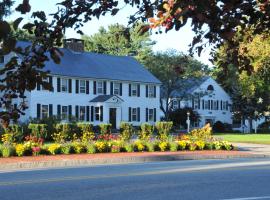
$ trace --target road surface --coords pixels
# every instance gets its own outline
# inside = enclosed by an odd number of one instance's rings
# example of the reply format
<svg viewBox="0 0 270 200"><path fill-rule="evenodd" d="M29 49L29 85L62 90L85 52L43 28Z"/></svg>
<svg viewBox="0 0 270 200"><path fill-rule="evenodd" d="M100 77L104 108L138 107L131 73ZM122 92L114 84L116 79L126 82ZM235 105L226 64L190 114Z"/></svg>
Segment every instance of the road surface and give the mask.
<svg viewBox="0 0 270 200"><path fill-rule="evenodd" d="M6 200L75 200L79 199L92 200L187 200L217 200L241 200L270 199L270 159L233 159L231 160L204 160L182 161L153 163L101 166L78 168L69 168L42 170L0 173L0 200Z"/></svg>

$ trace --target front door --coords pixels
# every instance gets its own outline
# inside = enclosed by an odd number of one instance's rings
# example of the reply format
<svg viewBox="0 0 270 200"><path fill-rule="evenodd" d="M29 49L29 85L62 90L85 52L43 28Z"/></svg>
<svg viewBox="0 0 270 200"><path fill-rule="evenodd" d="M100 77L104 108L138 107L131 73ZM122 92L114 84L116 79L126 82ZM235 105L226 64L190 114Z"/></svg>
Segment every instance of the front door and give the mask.
<svg viewBox="0 0 270 200"><path fill-rule="evenodd" d="M116 129L116 110L118 109L114 108L110 108L109 113L110 117L110 121L109 119L111 126L112 124L112 128L115 129Z"/></svg>

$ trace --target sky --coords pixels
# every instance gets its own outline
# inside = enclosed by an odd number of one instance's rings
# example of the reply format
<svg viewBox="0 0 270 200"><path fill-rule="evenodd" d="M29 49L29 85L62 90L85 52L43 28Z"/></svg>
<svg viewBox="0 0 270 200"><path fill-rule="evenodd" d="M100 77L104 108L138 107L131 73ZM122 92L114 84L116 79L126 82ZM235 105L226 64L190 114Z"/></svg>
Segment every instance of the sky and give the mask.
<svg viewBox="0 0 270 200"><path fill-rule="evenodd" d="M151 35L152 40L156 41L156 43L153 47L153 51L165 51L169 49L175 49L184 53L188 54L189 45L192 41L194 34L191 29L190 23L188 24L179 31L172 30L167 33L157 34L153 31ZM108 25L116 23L127 25L128 23L128 18L131 14L135 12L131 6L119 5L122 6L120 10L116 16L107 15L103 16L98 20L94 19L91 21L86 23L82 29L84 34L91 35L97 32L101 26L108 27ZM61 2L61 0L30 0L31 8L31 12L39 10L43 10L48 14L57 11L57 6L55 5L57 2ZM200 57L196 56L194 57L206 65L212 66L212 63L208 60L210 56L209 55L209 49L205 49L202 53ZM71 29L66 32L66 38L80 38L80 35L77 34ZM14 20L20 16L18 12L14 12L7 20ZM31 20L31 14L26 14L24 18L26 22ZM15 3L14 8L22 1L20 0L16 0Z"/></svg>

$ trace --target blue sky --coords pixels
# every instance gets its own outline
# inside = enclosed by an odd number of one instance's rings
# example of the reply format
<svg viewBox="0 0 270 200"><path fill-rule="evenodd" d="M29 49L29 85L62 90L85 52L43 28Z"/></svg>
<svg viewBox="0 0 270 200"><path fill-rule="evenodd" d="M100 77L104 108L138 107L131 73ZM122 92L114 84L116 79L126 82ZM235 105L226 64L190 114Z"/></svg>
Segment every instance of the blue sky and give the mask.
<svg viewBox="0 0 270 200"><path fill-rule="evenodd" d="M181 31L176 31L172 30L167 33L157 34L156 35L154 30L150 38L157 42L153 48L154 51L164 51L168 49L175 49L182 52L187 53L189 48L188 46L191 42L194 34L191 30L190 25L187 25L180 30ZM97 32L100 26L106 27L111 24L117 23L127 25L128 21L128 18L131 13L134 13L134 9L128 6L123 6L117 15L113 17L109 15L102 16L99 20L95 19L85 24L82 30L86 35L91 35ZM57 9L56 3L62 0L29 0L32 7L30 11L44 10L47 14L55 12ZM213 65L208 61L209 57L209 50L207 49L203 51L201 57L194 56L202 62L211 66ZM67 37L81 37L72 30L68 30L66 34ZM12 20L16 19L19 15L15 11L7 20ZM25 21L31 20L31 14L27 14L25 17ZM17 0L15 5L22 2Z"/></svg>

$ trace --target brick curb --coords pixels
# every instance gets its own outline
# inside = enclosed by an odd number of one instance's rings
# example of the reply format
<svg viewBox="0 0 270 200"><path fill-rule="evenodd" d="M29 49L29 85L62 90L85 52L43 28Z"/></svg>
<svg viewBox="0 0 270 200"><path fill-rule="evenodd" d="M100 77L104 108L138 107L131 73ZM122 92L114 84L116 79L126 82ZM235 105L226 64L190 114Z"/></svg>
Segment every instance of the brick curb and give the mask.
<svg viewBox="0 0 270 200"><path fill-rule="evenodd" d="M55 156L24 157L20 158L0 158L0 172L11 171L15 171L31 169L61 168L64 167L92 166L101 165L124 164L135 163L153 162L168 161L193 160L212 159L221 159L244 158L265 158L270 157L269 155L257 154L253 154L242 152L214 152L216 151L208 152L201 152L180 152L182 153L175 152L141 153L124 153L114 154L110 156L110 154L90 155L75 155L63 156L59 155Z"/></svg>

